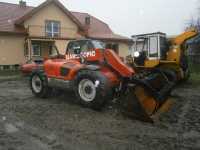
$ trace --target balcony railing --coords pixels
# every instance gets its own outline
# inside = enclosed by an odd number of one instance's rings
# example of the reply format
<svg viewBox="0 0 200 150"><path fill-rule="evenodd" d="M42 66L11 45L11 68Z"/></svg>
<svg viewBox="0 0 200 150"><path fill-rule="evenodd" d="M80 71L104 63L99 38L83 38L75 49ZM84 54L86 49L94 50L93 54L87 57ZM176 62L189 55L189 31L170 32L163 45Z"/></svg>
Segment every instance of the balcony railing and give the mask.
<svg viewBox="0 0 200 150"><path fill-rule="evenodd" d="M75 28L67 28L61 27L59 33L52 33L52 34L48 32L46 32L46 30L45 26L41 26L31 25L29 27L28 25L28 30L29 36L38 37L42 37L57 38L75 38L77 35L77 29Z"/></svg>

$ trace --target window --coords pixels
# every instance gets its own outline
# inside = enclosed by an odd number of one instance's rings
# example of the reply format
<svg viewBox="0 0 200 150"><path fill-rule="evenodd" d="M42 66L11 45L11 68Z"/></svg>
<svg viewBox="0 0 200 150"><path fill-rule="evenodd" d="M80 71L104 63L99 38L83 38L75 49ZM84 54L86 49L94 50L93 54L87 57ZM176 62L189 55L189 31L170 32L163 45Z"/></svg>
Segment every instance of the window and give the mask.
<svg viewBox="0 0 200 150"><path fill-rule="evenodd" d="M46 21L46 29L45 30L46 36L51 37L59 37L60 35L60 22L58 21Z"/></svg>
<svg viewBox="0 0 200 150"><path fill-rule="evenodd" d="M143 51L147 52L148 50L148 39L146 38L139 38L138 40L137 38L136 47L136 51L143 52Z"/></svg>
<svg viewBox="0 0 200 150"><path fill-rule="evenodd" d="M78 53L77 52L77 48L78 49L80 50L81 48L80 43L79 43L75 41L73 42L71 42L68 44L67 53L74 54Z"/></svg>
<svg viewBox="0 0 200 150"><path fill-rule="evenodd" d="M92 43L93 44L95 48L100 49L105 49L105 43L104 43L100 41L93 40Z"/></svg>
<svg viewBox="0 0 200 150"><path fill-rule="evenodd" d="M76 54L82 52L86 52L94 48L93 47L92 43L90 43L90 42L86 40L81 40L83 41L75 41L68 44L68 48L67 51L71 54Z"/></svg>
<svg viewBox="0 0 200 150"><path fill-rule="evenodd" d="M10 66L8 65L4 65L3 68L3 70L9 70L10 68Z"/></svg>
<svg viewBox="0 0 200 150"><path fill-rule="evenodd" d="M151 38L150 36L149 45L149 57L158 57L158 42L157 37L152 36Z"/></svg>
<svg viewBox="0 0 200 150"><path fill-rule="evenodd" d="M167 55L166 55L169 48L169 46L166 38L164 37L160 37L160 49L161 59L166 59Z"/></svg>
<svg viewBox="0 0 200 150"><path fill-rule="evenodd" d="M35 56L41 56L41 47L39 43L33 43L32 46L32 55Z"/></svg>

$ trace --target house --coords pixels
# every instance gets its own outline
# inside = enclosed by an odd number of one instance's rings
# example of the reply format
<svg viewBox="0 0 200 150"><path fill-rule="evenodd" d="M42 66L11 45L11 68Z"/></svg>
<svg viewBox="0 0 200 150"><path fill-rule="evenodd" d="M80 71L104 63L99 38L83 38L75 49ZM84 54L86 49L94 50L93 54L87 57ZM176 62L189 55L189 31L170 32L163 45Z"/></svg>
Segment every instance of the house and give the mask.
<svg viewBox="0 0 200 150"><path fill-rule="evenodd" d="M129 48L131 45L131 39L115 34L110 28L107 24L95 17L87 13L73 12L64 7L62 3L57 0L47 0L43 3L37 7L33 7L27 6L25 1L20 0L19 4L15 4L0 2L0 69L7 69L12 68L12 66L16 67L20 64L25 62L30 59L34 59L48 57L51 52L52 45L56 45L60 53L64 55L68 41L71 40L83 38L87 38L101 40L106 42L108 48L113 48L120 56L125 57L129 52Z"/></svg>

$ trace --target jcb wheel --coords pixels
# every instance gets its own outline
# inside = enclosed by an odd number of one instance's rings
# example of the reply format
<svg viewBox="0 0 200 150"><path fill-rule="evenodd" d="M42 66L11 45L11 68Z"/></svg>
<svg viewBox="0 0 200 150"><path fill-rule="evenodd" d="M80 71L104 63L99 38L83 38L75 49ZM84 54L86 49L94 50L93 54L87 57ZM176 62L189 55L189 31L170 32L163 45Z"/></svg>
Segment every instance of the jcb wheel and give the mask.
<svg viewBox="0 0 200 150"><path fill-rule="evenodd" d="M175 71L167 69L166 69L164 70L163 71L163 72L166 76L170 82L172 82L176 83L177 81L177 76Z"/></svg>
<svg viewBox="0 0 200 150"><path fill-rule="evenodd" d="M51 92L51 90L48 86L48 82L46 76L45 77L44 73L40 72L35 72L31 74L30 79L30 86L33 94L38 97L43 98L47 98Z"/></svg>
<svg viewBox="0 0 200 150"><path fill-rule="evenodd" d="M75 80L75 93L77 97L79 103L84 106L87 107L97 110L99 110L102 108L106 101L109 97L110 91L108 86L108 82L106 78L98 71L82 70L77 75L77 76Z"/></svg>

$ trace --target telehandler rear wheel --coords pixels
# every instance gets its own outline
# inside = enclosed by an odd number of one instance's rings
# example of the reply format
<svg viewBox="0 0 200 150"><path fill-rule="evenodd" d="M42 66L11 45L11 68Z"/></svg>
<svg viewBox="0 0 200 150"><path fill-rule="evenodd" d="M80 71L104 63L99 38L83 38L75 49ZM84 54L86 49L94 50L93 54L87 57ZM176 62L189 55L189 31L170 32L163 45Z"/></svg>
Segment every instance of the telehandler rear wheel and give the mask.
<svg viewBox="0 0 200 150"><path fill-rule="evenodd" d="M75 80L75 93L79 103L85 107L87 107L91 108L95 110L100 110L104 105L107 99L109 98L110 92L108 81L105 76L102 75L99 71L85 70L81 70L77 75L76 79Z"/></svg>
<svg viewBox="0 0 200 150"><path fill-rule="evenodd" d="M42 98L46 98L50 95L51 91L51 88L48 87L48 83L47 78L44 73L40 72L33 72L30 77L30 86L33 94L38 97Z"/></svg>

